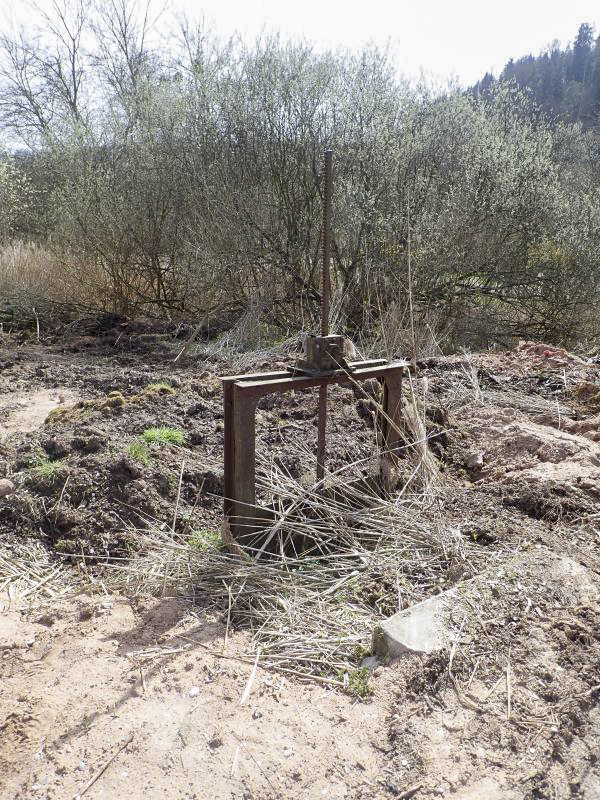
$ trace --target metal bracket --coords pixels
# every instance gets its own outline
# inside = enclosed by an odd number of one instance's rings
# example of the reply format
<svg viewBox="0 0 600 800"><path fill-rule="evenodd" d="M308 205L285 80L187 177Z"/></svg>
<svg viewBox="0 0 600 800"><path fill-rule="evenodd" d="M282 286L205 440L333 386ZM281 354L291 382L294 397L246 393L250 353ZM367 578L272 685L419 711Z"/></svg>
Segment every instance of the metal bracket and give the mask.
<svg viewBox="0 0 600 800"><path fill-rule="evenodd" d="M298 361L296 366L290 368L291 372L310 375L317 374L332 373L340 369L348 369L348 365L344 356L344 349L345 337L340 335L314 336L309 334L305 339L303 345L303 357Z"/></svg>
<svg viewBox="0 0 600 800"><path fill-rule="evenodd" d="M234 538L256 531L271 517L268 510L256 506L255 480L255 415L257 402L260 397L276 392L299 391L351 381L359 382L377 378L383 385L383 414L380 422L384 455L393 461L401 440L401 394L402 378L410 365L406 360L388 363L383 359L348 363L349 371L341 370L326 374L292 375L288 372L271 372L222 377L224 395L224 512Z"/></svg>

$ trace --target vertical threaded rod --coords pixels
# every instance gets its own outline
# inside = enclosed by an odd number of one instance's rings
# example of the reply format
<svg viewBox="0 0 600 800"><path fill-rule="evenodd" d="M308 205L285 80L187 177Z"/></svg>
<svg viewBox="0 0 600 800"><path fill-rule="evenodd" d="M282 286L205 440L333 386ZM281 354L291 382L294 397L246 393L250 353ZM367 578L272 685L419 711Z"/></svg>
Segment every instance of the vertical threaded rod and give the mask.
<svg viewBox="0 0 600 800"><path fill-rule="evenodd" d="M331 221L332 185L332 150L325 150L325 165L323 203L322 259L322 310L321 333L324 337L329 335L330 296ZM316 476L318 481L323 480L326 451L327 390L324 383L319 389L318 423L317 440L317 463Z"/></svg>
<svg viewBox="0 0 600 800"><path fill-rule="evenodd" d="M324 181L323 210L322 273L323 282L322 291L322 321L321 332L323 336L327 336L329 332L330 298L330 270L331 248L331 219L332 189L332 160L333 154L332 150L325 150L325 170Z"/></svg>

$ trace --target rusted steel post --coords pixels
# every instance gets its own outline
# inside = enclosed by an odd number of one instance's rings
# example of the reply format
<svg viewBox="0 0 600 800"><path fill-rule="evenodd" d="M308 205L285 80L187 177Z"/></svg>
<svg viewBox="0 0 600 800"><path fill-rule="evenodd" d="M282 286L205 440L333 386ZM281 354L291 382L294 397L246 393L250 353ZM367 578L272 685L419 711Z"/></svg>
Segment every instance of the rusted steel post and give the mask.
<svg viewBox="0 0 600 800"><path fill-rule="evenodd" d="M329 335L330 295L331 222L332 180L332 158L333 154L331 150L325 150L325 164L323 206L322 259L323 259L322 309L321 333L324 337ZM318 482L323 479L326 450L327 391L327 384L322 384L319 389L318 423L317 440L317 467L316 474Z"/></svg>
<svg viewBox="0 0 600 800"><path fill-rule="evenodd" d="M324 468L326 452L326 432L327 410L327 386L323 383L319 388L318 424L317 437L317 460L316 477L318 482L324 478Z"/></svg>
<svg viewBox="0 0 600 800"><path fill-rule="evenodd" d="M234 444L233 411L234 406L233 395L233 386L235 381L235 377L223 379L224 407L224 515L226 520L231 521L233 514L233 505L236 494L234 459Z"/></svg>
<svg viewBox="0 0 600 800"><path fill-rule="evenodd" d="M255 507L256 502L255 493L255 417L257 398L242 394L237 386L233 385L233 405L231 422L233 431L233 467L235 478L235 486L231 510L232 522L232 536L238 537L250 532L256 518Z"/></svg>
<svg viewBox="0 0 600 800"><path fill-rule="evenodd" d="M230 526L230 532L235 539L251 532L250 524L247 518L255 515L255 510L251 510L255 500L255 420L256 398L239 398L234 385L242 379L249 381L276 382L289 377L289 372L256 373L222 378L224 397L224 515Z"/></svg>
<svg viewBox="0 0 600 800"><path fill-rule="evenodd" d="M383 443L384 457L393 462L397 459L397 449L402 443L402 377L405 370L399 369L392 369L385 373L383 380L383 408L384 416L382 422Z"/></svg>

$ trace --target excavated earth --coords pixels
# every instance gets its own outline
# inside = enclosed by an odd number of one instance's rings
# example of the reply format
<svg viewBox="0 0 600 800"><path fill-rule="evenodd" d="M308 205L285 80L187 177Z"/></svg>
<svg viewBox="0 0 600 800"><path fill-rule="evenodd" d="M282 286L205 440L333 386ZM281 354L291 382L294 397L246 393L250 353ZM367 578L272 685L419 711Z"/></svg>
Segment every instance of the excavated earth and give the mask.
<svg viewBox="0 0 600 800"><path fill-rule="evenodd" d="M87 337L43 345L5 335L0 340L0 476L15 488L0 499L0 565L31 544L77 591L43 591L44 576L29 594L12 591L10 573L0 572L0 794L1 798L351 798L600 799L600 360L539 343L522 343L511 351L442 357L421 362L410 393L422 399L430 446L442 475L439 511L477 550L476 564L448 571L435 590L460 589L453 615L453 648L375 667L367 699L259 668L254 675L248 633L229 624L226 610L174 598L131 597L105 589L102 571L107 559L131 559L144 526L173 526L184 536L218 531L221 523L223 422L220 374L282 367L296 356L284 350L246 359L243 367L203 350L174 362L177 350L167 337L131 339L118 334L107 338ZM307 485L314 479L315 396L310 394L264 397L257 412L257 449ZM328 456L331 467L361 461L359 471L373 469L374 428L371 401L348 386L332 389ZM144 431L162 426L182 431L183 442L142 445Z"/></svg>

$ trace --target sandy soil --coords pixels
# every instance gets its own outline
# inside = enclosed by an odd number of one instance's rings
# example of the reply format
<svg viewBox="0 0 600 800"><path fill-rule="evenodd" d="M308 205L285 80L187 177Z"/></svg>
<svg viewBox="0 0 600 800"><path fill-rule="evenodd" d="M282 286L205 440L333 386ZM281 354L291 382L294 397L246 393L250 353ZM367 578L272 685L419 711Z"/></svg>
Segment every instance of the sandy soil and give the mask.
<svg viewBox="0 0 600 800"><path fill-rule="evenodd" d="M4 418L0 432L0 437L5 440L10 435L16 433L25 433L34 431L42 425L50 412L55 409L65 405L72 404L78 399L75 394L65 387L60 389L43 389L33 392L13 392L0 398L0 414Z"/></svg>
<svg viewBox="0 0 600 800"><path fill-rule="evenodd" d="M600 798L600 494L600 449L597 420L598 362L529 342L510 352L443 359L423 365L418 387L427 397L428 430L445 479L444 512L480 550L477 570L447 579L460 593L452 616L453 650L377 667L371 679L372 695L362 700L314 682L255 667L247 633L228 624L226 609L209 611L180 599L130 597L105 591L98 561L93 584L73 566L26 595L0 576L0 793L3 798L247 798L444 798L479 799ZM0 501L0 553L9 558L11 543L35 540L49 555L84 552L87 559L131 553L131 522L144 516L171 516L175 489L172 477L185 461L181 530L218 525L220 514L222 421L216 372L227 373L227 365L188 362L174 369L171 359L110 355L86 342L85 354L38 346L17 346L7 339L0 353L0 404L16 411L1 418L0 475L14 481L18 490ZM302 444L314 437L311 399L289 398L260 408L258 447L272 449L300 476L311 469ZM350 461L368 452L373 438L369 414L349 389L340 389L333 400L332 458ZM171 424L186 431L186 447L153 453L150 465L140 464L127 453L128 445L151 424ZM58 480L35 471L41 451L47 464L59 462ZM45 423L47 401L68 410ZM147 389L159 380L170 383L173 391ZM63 597L57 589L72 581L72 591ZM15 429L14 413L30 422ZM110 403L111 392L119 392L124 402Z"/></svg>
<svg viewBox="0 0 600 800"><path fill-rule="evenodd" d="M335 692L315 685L304 686L259 669L245 694L254 665L235 659L244 656L244 634L233 634L224 645L225 626L217 620L196 617L192 609L176 599L132 604L122 597L83 597L59 604L44 613L22 615L6 610L2 620L14 645L6 653L2 669L3 748L2 761L5 797L60 798L75 796L120 745L134 737L98 782L87 793L86 797L171 797L192 798L346 796L351 786L358 786L375 771L378 751L371 743L385 727L385 706L374 704L366 708ZM18 620L18 632L11 632L13 620Z"/></svg>

